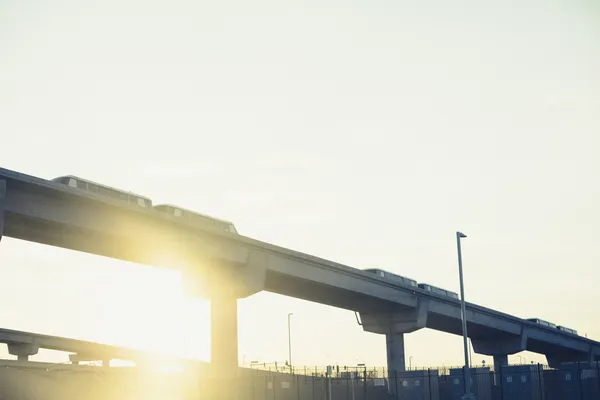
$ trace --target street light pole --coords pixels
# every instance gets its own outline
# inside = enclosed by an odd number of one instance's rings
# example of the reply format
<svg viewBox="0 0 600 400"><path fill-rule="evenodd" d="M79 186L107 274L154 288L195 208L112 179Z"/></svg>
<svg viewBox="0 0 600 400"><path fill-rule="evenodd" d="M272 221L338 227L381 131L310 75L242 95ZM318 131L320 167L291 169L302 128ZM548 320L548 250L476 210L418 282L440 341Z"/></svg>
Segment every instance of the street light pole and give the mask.
<svg viewBox="0 0 600 400"><path fill-rule="evenodd" d="M464 292L463 272L462 263L461 242L461 238L465 238L468 236L458 231L456 233L459 271L460 289L461 311L461 315L463 338L465 366L464 373L465 394L462 399L473 399L470 388L471 384L468 341L466 313L466 308Z"/></svg>
<svg viewBox="0 0 600 400"><path fill-rule="evenodd" d="M290 373L294 372L293 371L292 364L292 352L291 333L291 317L294 313L288 313L287 320L288 318L288 349L289 363Z"/></svg>

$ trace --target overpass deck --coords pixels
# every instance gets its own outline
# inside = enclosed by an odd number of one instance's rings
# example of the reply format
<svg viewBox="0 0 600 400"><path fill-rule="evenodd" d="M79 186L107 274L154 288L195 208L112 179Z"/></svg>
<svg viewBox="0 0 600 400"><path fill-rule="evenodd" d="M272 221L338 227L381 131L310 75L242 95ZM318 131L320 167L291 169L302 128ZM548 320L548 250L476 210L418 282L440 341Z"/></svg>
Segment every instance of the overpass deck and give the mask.
<svg viewBox="0 0 600 400"><path fill-rule="evenodd" d="M366 317L383 313L399 314L411 320L414 326L406 332L426 327L454 334L461 334L460 307L458 300L430 293L417 288L399 285L355 268L232 233L200 228L155 211L125 204L46 180L0 168L0 232L6 236L139 263L171 268L181 268L196 276L199 283L209 274L216 260L228 282L243 281L237 289L242 297L260 290L265 290L359 312ZM557 360L600 359L600 342L536 324L514 316L467 302L468 331L476 352L493 355L498 351L509 354L524 350L539 352ZM174 263L168 255L179 254L180 263ZM209 294L212 285L205 284L202 288Z"/></svg>

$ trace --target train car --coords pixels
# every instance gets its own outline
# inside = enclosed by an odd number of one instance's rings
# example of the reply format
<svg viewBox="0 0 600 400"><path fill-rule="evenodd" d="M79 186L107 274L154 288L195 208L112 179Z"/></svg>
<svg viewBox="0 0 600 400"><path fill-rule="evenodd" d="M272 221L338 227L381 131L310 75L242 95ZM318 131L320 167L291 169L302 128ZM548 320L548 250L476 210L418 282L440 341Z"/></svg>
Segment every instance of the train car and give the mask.
<svg viewBox="0 0 600 400"><path fill-rule="evenodd" d="M578 335L578 332L576 330L562 326L557 326L557 329L561 331L569 333L574 335Z"/></svg>
<svg viewBox="0 0 600 400"><path fill-rule="evenodd" d="M70 187L101 195L105 197L146 208L152 207L152 202L149 198L129 192L124 191L101 184L85 179L71 175L62 176L52 179L52 181L63 184Z"/></svg>
<svg viewBox="0 0 600 400"><path fill-rule="evenodd" d="M457 293L453 292L443 289L424 283L420 283L419 282L418 287L429 292L443 296L446 296L451 298L458 299L459 297Z"/></svg>
<svg viewBox="0 0 600 400"><path fill-rule="evenodd" d="M233 223L229 221L223 220L199 213L173 205L167 204L153 206L155 210L186 221L199 226L212 228L234 233L238 233Z"/></svg>
<svg viewBox="0 0 600 400"><path fill-rule="evenodd" d="M543 320L536 318L528 318L527 321L533 322L540 325L556 329L557 327L557 325L553 323Z"/></svg>
<svg viewBox="0 0 600 400"><path fill-rule="evenodd" d="M366 269L363 271L375 274L383 278L405 285L413 287L417 287L417 281L392 273L379 269Z"/></svg>

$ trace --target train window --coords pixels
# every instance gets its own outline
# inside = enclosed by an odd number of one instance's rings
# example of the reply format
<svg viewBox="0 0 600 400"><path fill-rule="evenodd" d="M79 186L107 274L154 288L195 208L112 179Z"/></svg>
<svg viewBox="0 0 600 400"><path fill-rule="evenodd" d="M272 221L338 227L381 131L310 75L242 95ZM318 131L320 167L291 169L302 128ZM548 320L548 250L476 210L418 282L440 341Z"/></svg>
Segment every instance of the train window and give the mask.
<svg viewBox="0 0 600 400"><path fill-rule="evenodd" d="M145 200L141 198L137 198L137 204L142 207L146 207L146 205Z"/></svg>
<svg viewBox="0 0 600 400"><path fill-rule="evenodd" d="M77 188L77 181L73 178L68 178L68 186L75 188Z"/></svg>
<svg viewBox="0 0 600 400"><path fill-rule="evenodd" d="M176 209L176 207L173 212L173 215L177 217L181 217L182 215L182 211L180 209Z"/></svg>
<svg viewBox="0 0 600 400"><path fill-rule="evenodd" d="M379 271L379 273L381 277L385 277L385 273L383 271Z"/></svg>
<svg viewBox="0 0 600 400"><path fill-rule="evenodd" d="M213 219L198 215L198 221L204 225L214 227L215 223L215 222Z"/></svg>
<svg viewBox="0 0 600 400"><path fill-rule="evenodd" d="M97 189L98 193L108 197L114 197L118 198L115 191L111 189L106 188L101 186L98 186Z"/></svg>
<svg viewBox="0 0 600 400"><path fill-rule="evenodd" d="M79 180L78 182L77 180L77 187L78 189L89 190L87 182L84 182Z"/></svg>

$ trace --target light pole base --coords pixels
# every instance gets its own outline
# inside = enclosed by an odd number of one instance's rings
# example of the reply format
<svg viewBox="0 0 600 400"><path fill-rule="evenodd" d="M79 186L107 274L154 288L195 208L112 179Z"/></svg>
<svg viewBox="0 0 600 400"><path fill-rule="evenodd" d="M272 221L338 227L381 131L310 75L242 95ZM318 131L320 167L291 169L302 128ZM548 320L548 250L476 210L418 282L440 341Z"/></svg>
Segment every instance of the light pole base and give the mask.
<svg viewBox="0 0 600 400"><path fill-rule="evenodd" d="M461 397L461 400L476 400L476 398L474 394L466 394Z"/></svg>

